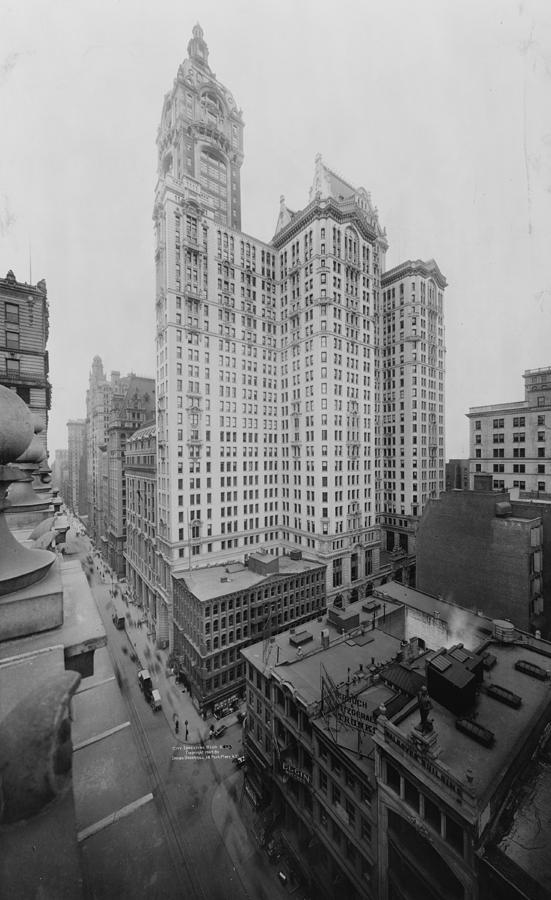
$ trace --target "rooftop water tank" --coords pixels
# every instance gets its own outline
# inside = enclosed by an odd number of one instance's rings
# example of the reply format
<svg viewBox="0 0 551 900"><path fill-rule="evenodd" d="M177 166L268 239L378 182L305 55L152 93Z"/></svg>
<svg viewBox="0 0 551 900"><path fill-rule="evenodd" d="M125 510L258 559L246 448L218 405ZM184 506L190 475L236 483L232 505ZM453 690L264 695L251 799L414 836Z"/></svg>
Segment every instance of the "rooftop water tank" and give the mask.
<svg viewBox="0 0 551 900"><path fill-rule="evenodd" d="M502 643L513 643L515 639L515 630L514 626L511 622L504 620L494 620L492 624L493 630L493 635L494 639Z"/></svg>

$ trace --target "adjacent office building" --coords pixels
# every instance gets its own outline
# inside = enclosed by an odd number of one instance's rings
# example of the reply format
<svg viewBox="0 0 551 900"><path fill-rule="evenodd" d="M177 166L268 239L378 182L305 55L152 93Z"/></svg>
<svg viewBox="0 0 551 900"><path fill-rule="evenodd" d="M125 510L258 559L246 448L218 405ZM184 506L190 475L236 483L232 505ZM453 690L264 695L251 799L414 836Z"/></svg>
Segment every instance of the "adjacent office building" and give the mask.
<svg viewBox="0 0 551 900"><path fill-rule="evenodd" d="M155 383L153 379L138 376L133 373L121 378L119 371L112 371L109 378L105 375L101 358L97 355L93 361L86 398L87 416L86 422L87 448L89 531L92 538L97 544L113 569L120 575L125 575L124 548L126 525L126 485L124 471L126 440L135 431L154 418Z"/></svg>
<svg viewBox="0 0 551 900"><path fill-rule="evenodd" d="M52 467L52 486L58 490L66 503L69 503L72 495L71 482L69 471L69 456L68 449L56 449L54 455L54 461Z"/></svg>
<svg viewBox="0 0 551 900"><path fill-rule="evenodd" d="M42 425L39 437L47 452L47 435L48 417L51 406L51 385L49 379L49 356L46 348L49 331L49 307L47 296L46 282L42 279L35 285L17 281L11 269L4 278L0 278L0 383L13 390L22 398Z"/></svg>
<svg viewBox="0 0 551 900"><path fill-rule="evenodd" d="M157 422L159 593L175 621L174 651L183 656L184 621L173 604L176 582L191 569L242 562L245 555L262 548L274 556L301 551L305 560L325 567L326 597L345 603L366 595L380 579L382 528L385 548L400 553L404 580L414 560L412 525L428 498L444 489L444 347L443 296L446 283L435 262L409 261L386 272L387 238L368 191L353 186L326 166L318 155L307 207L291 211L282 196L275 235L268 243L241 232L240 170L243 160L243 117L232 95L211 71L202 30L196 25L185 60L164 100L158 135L158 178L153 215L156 239Z"/></svg>
<svg viewBox="0 0 551 900"><path fill-rule="evenodd" d="M466 490L470 488L469 467L469 459L455 459L448 460L445 467L445 491L462 490Z"/></svg>
<svg viewBox="0 0 551 900"><path fill-rule="evenodd" d="M470 408L467 416L470 422L470 473L491 473L493 477L493 488L500 490L516 490L529 493L536 497L551 493L551 453L550 449L551 403L551 366L525 371L523 376L525 383L525 400Z"/></svg>
<svg viewBox="0 0 551 900"><path fill-rule="evenodd" d="M86 421L82 419L72 419L67 422L68 436L68 453L69 481L68 494L64 499L75 514L80 517L87 515L87 477L86 454L87 447L86 434Z"/></svg>
<svg viewBox="0 0 551 900"><path fill-rule="evenodd" d="M103 459L106 445L110 389L110 384L104 372L100 356L95 356L89 378L89 386L86 396L86 424L88 475L88 511L89 515L88 530L93 541L99 545L101 535L106 533L104 502L103 477L104 468Z"/></svg>
<svg viewBox="0 0 551 900"><path fill-rule="evenodd" d="M380 353L382 420L380 523L386 536L386 549L391 550L398 547L411 552L415 547L415 524L430 497L438 497L445 484L444 442L445 438L444 387L445 363L443 296L446 282L433 259L426 263L419 261L403 263L381 275Z"/></svg>
<svg viewBox="0 0 551 900"><path fill-rule="evenodd" d="M111 375L111 392L108 422L106 454L107 458L107 550L109 565L119 576L126 575L124 554L126 539L126 527L127 503L125 469L126 465L126 442L134 432L154 419L154 409L155 387L154 379L137 376L132 373L122 379L117 371Z"/></svg>
<svg viewBox="0 0 551 900"><path fill-rule="evenodd" d="M126 503L126 542L124 554L126 563L126 572L130 593L143 608L150 630L154 632L159 645L166 646L169 642L169 620L167 606L163 605L156 590L156 530L157 526L156 507L157 482L156 475L156 428L153 424L139 429L127 438L125 457Z"/></svg>

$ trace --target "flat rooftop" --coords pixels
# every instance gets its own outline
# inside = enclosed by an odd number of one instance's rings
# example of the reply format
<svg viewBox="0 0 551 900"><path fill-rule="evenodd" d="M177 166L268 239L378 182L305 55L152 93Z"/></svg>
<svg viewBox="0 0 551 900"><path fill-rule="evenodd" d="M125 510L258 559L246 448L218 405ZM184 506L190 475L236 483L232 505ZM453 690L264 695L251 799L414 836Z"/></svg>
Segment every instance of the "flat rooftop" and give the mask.
<svg viewBox="0 0 551 900"><path fill-rule="evenodd" d="M269 669L274 679L290 689L314 713L315 726L342 749L355 754L356 764L362 766L362 761L373 755L372 731L375 727L375 712L383 702L388 707L399 699L399 690L380 681L375 681L376 670L393 661L402 647L402 640L376 628L364 632L360 628L349 634L339 636L325 649L319 641L306 643L301 648L291 645L290 638L298 636L303 631L322 631L326 616L323 622L315 621L296 628L294 636L289 631L279 635L268 645L260 642L243 650L242 655L257 667L265 671ZM325 681L324 693L330 682L338 688L342 702L339 706L338 715L330 711L321 713L322 681ZM407 702L405 695L401 701ZM362 728L356 727L359 721Z"/></svg>
<svg viewBox="0 0 551 900"><path fill-rule="evenodd" d="M305 559L293 560L287 555L277 557L266 557L270 560L279 560L279 572L260 574L251 570L243 564L228 564L174 573L173 578L183 582L190 592L201 601L206 601L253 588L264 583L307 573L320 568L326 568L323 564Z"/></svg>
<svg viewBox="0 0 551 900"><path fill-rule="evenodd" d="M343 609L331 607L323 615L296 626L292 633L290 628L272 636L265 647L262 641L243 649L241 654L258 667L263 669L293 661L322 649L322 632L328 631L330 648L336 642L339 646L344 642L351 641L359 645L363 643L368 646L373 640L373 627L378 628L377 634L384 632L384 626L387 615L400 609L401 605L390 601L385 604L375 601L377 608L373 611L363 609L374 599L370 597L348 605ZM358 615L358 625L343 635L338 627L339 621ZM313 637L301 644L301 653L298 653L298 646L291 644L291 638L300 638L305 632ZM334 612L333 621L329 616ZM400 637L405 637L401 632Z"/></svg>
<svg viewBox="0 0 551 900"><path fill-rule="evenodd" d="M317 652L308 655L300 654L298 648L294 648L294 659L289 659L284 663L274 666L272 660L272 669L277 678L290 684L307 705L319 701L321 697L321 675L325 671L336 685L344 685L359 669L361 664L368 675L370 666L380 666L394 659L400 648L402 641L376 629L368 633L369 640L359 645L353 637L344 636L326 649L319 648ZM360 693L357 687L351 686L352 693ZM256 645L261 655L263 646Z"/></svg>
<svg viewBox="0 0 551 900"><path fill-rule="evenodd" d="M520 751L534 729L541 726L542 716L551 714L551 692L549 679L543 681L515 669L515 662L524 660L542 669L551 669L551 657L546 657L524 644L506 644L490 641L486 649L497 659L491 671L484 671L484 685L497 685L522 697L520 709L513 709L482 691L477 696L475 707L468 717L494 734L495 742L489 749L456 729L455 723L458 716L433 699L430 715L437 733L440 752L438 762L460 781L465 781L467 769L472 771L472 782L468 789L483 808L510 764ZM416 705L404 718L397 717L393 724L406 737L410 737L412 730L419 722L419 711Z"/></svg>
<svg viewBox="0 0 551 900"><path fill-rule="evenodd" d="M389 582L376 588L373 595L388 603L388 601L403 605L409 610L414 610L431 619L433 625L438 623L440 635L432 634L419 633L418 637L423 637L430 649L437 649L444 644L448 645L460 641L470 650L475 649L492 631L492 620L488 617L452 603L406 586L397 582ZM415 632L415 624L409 622L406 634L406 638Z"/></svg>

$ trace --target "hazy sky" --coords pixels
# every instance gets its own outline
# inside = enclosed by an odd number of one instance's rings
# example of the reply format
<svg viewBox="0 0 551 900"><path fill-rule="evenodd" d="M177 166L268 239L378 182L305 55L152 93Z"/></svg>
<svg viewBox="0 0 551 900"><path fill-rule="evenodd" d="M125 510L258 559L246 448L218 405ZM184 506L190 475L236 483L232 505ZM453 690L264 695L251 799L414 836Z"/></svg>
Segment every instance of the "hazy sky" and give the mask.
<svg viewBox="0 0 551 900"><path fill-rule="evenodd" d="M32 252L32 282L46 277L50 307L50 353L53 402L49 432L50 452L67 444L66 419L85 416L85 395L92 358L99 353L106 369L154 376L154 280L152 212L156 172L156 134L164 94L170 89L196 20L203 25L212 69L233 94L245 120L245 160L242 171L243 230L266 241L273 236L281 193L293 210L306 206L317 151L334 170L371 193L389 237L388 268L407 258L435 258L450 284L446 292L447 393L447 457L468 454L468 406L523 399L523 370L551 364L551 4L546 0L385 0L377 3L366 0L240 0L189 2L170 0L0 0L0 274L12 268L18 280L29 280L29 245Z"/></svg>

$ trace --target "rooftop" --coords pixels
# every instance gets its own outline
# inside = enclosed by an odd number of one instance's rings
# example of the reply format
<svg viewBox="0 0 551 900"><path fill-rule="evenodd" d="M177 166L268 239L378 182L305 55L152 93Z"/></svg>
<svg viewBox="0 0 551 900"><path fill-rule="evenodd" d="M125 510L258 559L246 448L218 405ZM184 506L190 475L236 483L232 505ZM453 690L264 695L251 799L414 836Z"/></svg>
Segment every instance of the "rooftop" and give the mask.
<svg viewBox="0 0 551 900"><path fill-rule="evenodd" d="M418 636L424 638L428 646L436 648L444 644L449 645L460 640L468 649L473 649L491 634L492 622L490 618L454 604L446 600L403 585L397 582L389 582L375 589L373 596L388 602L405 605L408 609L417 611L426 617L426 627L430 630L431 625L437 625L434 634L429 636L419 630L418 623L413 618L407 625L405 637L416 632Z"/></svg>
<svg viewBox="0 0 551 900"><path fill-rule="evenodd" d="M206 601L256 587L257 585L296 575L300 575L322 567L320 563L304 559L292 560L289 556L267 557L279 561L279 572L263 575L253 571L240 563L207 567L189 571L185 570L174 574L175 579L183 582L191 593L201 601Z"/></svg>
<svg viewBox="0 0 551 900"><path fill-rule="evenodd" d="M424 261L419 259L404 261L382 273L381 280L383 284L387 284L396 279L417 274L423 277L433 277L441 289L445 288L447 284L446 278L441 272L435 260L431 259Z"/></svg>
<svg viewBox="0 0 551 900"><path fill-rule="evenodd" d="M401 640L376 629L369 633L365 642L360 643L353 637L344 636L326 649L318 648L316 653L301 655L296 648L294 658L272 667L272 671L278 680L288 683L307 705L317 702L321 699L321 676L324 670L336 685L345 685L361 668L367 677L371 675L370 666L381 666L393 660L400 649ZM356 685L349 684L350 692L360 697L368 685L361 679Z"/></svg>
<svg viewBox="0 0 551 900"><path fill-rule="evenodd" d="M465 415L468 417L480 415L484 413L504 412L508 410L515 411L528 409L530 405L525 399L521 401L517 401L474 407L470 407L469 412Z"/></svg>
<svg viewBox="0 0 551 900"><path fill-rule="evenodd" d="M534 648L521 640L517 643L504 643L492 640L481 646L495 657L496 662L490 670L484 672L483 689L477 692L474 708L469 711L468 718L494 735L492 746L487 747L457 729L456 722L459 716L433 699L430 715L438 738L439 754L437 764L460 781L466 781L468 771L471 780L468 787L480 810L484 808L510 765L528 740L532 732L539 727L543 716L551 713L551 693L549 679L541 680L515 668L515 663L522 660L544 670L551 669L551 645L533 640ZM408 739L419 722L419 712L415 703L403 717L398 716L393 725ZM498 686L520 697L522 702L516 709L490 695L485 688L490 685ZM538 651L547 646L547 657Z"/></svg>
<svg viewBox="0 0 551 900"><path fill-rule="evenodd" d="M272 636L266 646L261 641L242 650L243 655L256 666L263 669L296 661L323 650L322 632L327 632L330 649L334 644L342 650L342 646L370 646L374 635L383 633L388 615L400 609L400 604L389 601L383 604L368 598L348 605L343 609L331 605L325 614L304 624ZM374 631L374 626L378 626L382 630ZM344 635L342 625L347 629ZM311 639L301 640L309 635ZM328 650L324 650L323 660ZM356 625L351 626L354 621L358 621Z"/></svg>
<svg viewBox="0 0 551 900"><path fill-rule="evenodd" d="M133 441L139 440L148 439L155 436L156 432L156 426L154 422L141 428L137 430L128 438L128 442Z"/></svg>

